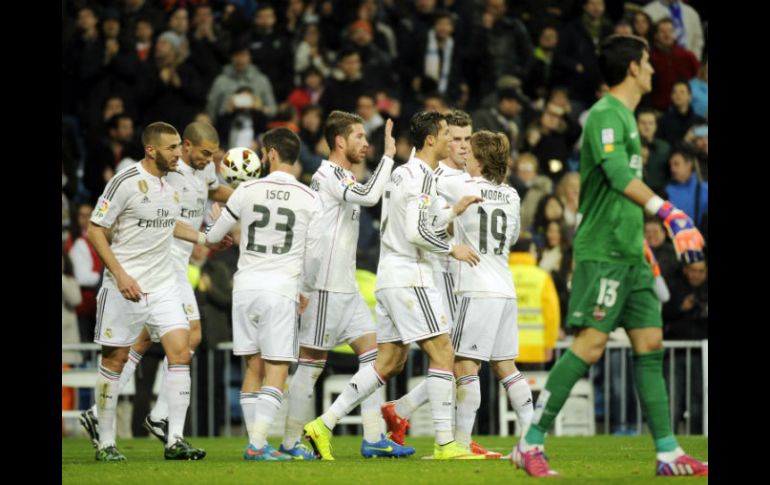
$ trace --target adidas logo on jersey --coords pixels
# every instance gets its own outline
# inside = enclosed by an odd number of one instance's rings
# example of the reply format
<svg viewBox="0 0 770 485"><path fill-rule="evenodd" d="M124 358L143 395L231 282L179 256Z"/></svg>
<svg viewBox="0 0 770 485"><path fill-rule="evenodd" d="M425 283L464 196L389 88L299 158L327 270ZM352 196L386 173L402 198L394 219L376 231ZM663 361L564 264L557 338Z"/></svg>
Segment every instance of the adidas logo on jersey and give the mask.
<svg viewBox="0 0 770 485"><path fill-rule="evenodd" d="M478 350L477 347L478 346L474 344L471 348L471 350Z"/></svg>
<svg viewBox="0 0 770 485"><path fill-rule="evenodd" d="M144 196L141 202L144 203L149 203L151 202L149 198L146 196Z"/></svg>

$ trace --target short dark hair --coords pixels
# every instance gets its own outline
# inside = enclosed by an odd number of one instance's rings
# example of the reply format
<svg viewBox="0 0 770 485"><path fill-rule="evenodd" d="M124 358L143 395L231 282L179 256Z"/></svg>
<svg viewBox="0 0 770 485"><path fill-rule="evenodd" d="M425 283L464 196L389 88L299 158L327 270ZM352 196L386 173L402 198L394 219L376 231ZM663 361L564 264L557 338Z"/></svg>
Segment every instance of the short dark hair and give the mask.
<svg viewBox="0 0 770 485"><path fill-rule="evenodd" d="M447 118L440 113L436 112L420 111L413 115L410 120L410 142L417 150L421 150L424 146L425 140L428 135L437 136L438 134L441 121Z"/></svg>
<svg viewBox="0 0 770 485"><path fill-rule="evenodd" d="M336 60L337 64L341 61L346 57L353 55L360 55L359 53L354 47L350 46L346 46L341 49L338 53Z"/></svg>
<svg viewBox="0 0 770 485"><path fill-rule="evenodd" d="M636 115L637 121L641 115L646 114L650 114L656 117L657 120L657 116L656 113L654 109L650 107L642 107L637 110L637 111Z"/></svg>
<svg viewBox="0 0 770 485"><path fill-rule="evenodd" d="M268 131L263 137L263 146L267 152L271 149L275 149L283 163L289 164L293 164L298 160L300 149L300 138L291 130L284 127L279 127Z"/></svg>
<svg viewBox="0 0 770 485"><path fill-rule="evenodd" d="M122 112L124 113L119 113L114 115L109 118L107 122L107 126L108 130L113 130L119 128L119 123L121 119L128 119L132 121L134 120L128 113Z"/></svg>
<svg viewBox="0 0 770 485"><path fill-rule="evenodd" d="M672 93L674 88L678 85L684 85L689 93L692 94L691 86L689 85L688 81L681 79L676 81L675 81L672 86Z"/></svg>
<svg viewBox="0 0 770 485"><path fill-rule="evenodd" d="M435 25L436 22L441 19L446 18L450 20L453 24L455 23L454 18L451 12L445 9L437 9L434 11L433 18L433 24Z"/></svg>
<svg viewBox="0 0 770 485"><path fill-rule="evenodd" d="M647 43L643 38L635 36L621 35L614 34L609 36L602 44L599 59L599 64L601 72L608 86L611 87L618 85L627 77L629 65L632 61L640 65L644 50L649 52L649 47Z"/></svg>
<svg viewBox="0 0 770 485"><path fill-rule="evenodd" d="M164 134L176 135L180 135L174 126L164 122L154 122L145 127L142 133L142 144L145 146L154 144L159 142L160 136Z"/></svg>
<svg viewBox="0 0 770 485"><path fill-rule="evenodd" d="M356 124L364 124L363 119L357 114L336 110L331 112L327 118L324 129L324 136L330 150L334 152L336 145L335 140L337 135L347 138L352 131L352 126Z"/></svg>
<svg viewBox="0 0 770 485"><path fill-rule="evenodd" d="M462 110L457 109L453 110L446 114L446 120L448 125L451 126L464 127L472 125L472 119L470 115L466 112Z"/></svg>

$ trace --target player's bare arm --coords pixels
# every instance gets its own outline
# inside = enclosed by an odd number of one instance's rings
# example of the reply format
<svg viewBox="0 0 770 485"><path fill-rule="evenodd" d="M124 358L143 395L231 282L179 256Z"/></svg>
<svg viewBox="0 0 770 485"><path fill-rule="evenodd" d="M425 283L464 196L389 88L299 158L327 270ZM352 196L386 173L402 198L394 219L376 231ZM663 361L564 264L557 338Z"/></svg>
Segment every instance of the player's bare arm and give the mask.
<svg viewBox="0 0 770 485"><path fill-rule="evenodd" d="M88 230L88 236L89 240L106 267L115 278L117 286L123 297L131 301L138 302L141 298L142 294L142 290L133 278L125 272L112 251L108 239L111 229L90 223Z"/></svg>

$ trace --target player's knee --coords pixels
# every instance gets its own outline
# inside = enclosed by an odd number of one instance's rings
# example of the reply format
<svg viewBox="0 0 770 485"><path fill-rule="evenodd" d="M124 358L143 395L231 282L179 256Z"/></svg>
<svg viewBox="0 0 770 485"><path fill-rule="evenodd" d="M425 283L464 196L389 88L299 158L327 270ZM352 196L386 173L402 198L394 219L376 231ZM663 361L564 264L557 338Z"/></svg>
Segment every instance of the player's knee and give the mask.
<svg viewBox="0 0 770 485"><path fill-rule="evenodd" d="M121 350L112 352L108 355L102 355L101 364L102 366L115 372L121 372L125 364L128 360L128 348L125 349L125 351Z"/></svg>
<svg viewBox="0 0 770 485"><path fill-rule="evenodd" d="M189 348L184 348L184 349L167 352L168 361L170 365L189 365L191 361L192 356Z"/></svg>
<svg viewBox="0 0 770 485"><path fill-rule="evenodd" d="M394 376L399 374L403 371L405 364L405 360L397 359L391 359L385 362L378 362L374 365L376 370L383 378L388 379Z"/></svg>

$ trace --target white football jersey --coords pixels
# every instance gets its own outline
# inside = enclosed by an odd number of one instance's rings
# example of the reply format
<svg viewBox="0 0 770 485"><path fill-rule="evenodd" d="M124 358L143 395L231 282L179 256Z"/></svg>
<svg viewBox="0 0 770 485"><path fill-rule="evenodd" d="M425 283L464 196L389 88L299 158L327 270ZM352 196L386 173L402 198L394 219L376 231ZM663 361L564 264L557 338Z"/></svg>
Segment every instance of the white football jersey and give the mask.
<svg viewBox="0 0 770 485"><path fill-rule="evenodd" d="M310 285L315 289L343 293L357 293L358 289L355 276L356 266L356 256L359 232L360 206L370 207L376 205L391 174L394 161L385 155L366 184L357 183L354 176L351 172L328 160L324 160L313 176L310 187L318 192L323 206L320 228L321 232L318 253L320 259L317 265L317 273L310 276Z"/></svg>
<svg viewBox="0 0 770 485"><path fill-rule="evenodd" d="M180 158L177 171L168 173L167 179L181 194L181 212L179 220L184 221L195 229L199 229L203 221L209 191L216 190L219 186L214 164L209 162L202 170L197 170L186 164ZM172 255L176 271L186 272L194 244L180 239L175 239L172 248Z"/></svg>
<svg viewBox="0 0 770 485"><path fill-rule="evenodd" d="M450 247L445 229L438 230L433 226L433 221L440 218L433 172L426 163L416 157L394 170L385 188L382 208L380 257L377 274L376 289L395 287L434 287L432 264L428 256L429 252L445 256L449 253Z"/></svg>
<svg viewBox="0 0 770 485"><path fill-rule="evenodd" d="M241 183L230 197L216 223L209 230L209 241L220 241L238 221L241 225L240 230L241 236L238 269L234 277L234 291L245 289L256 289L274 292L295 300L297 299L303 271L311 273L306 267L315 262L318 230L315 226L320 223L322 206L318 194L295 179L293 175L278 171L270 174L264 178Z"/></svg>
<svg viewBox="0 0 770 485"><path fill-rule="evenodd" d="M120 171L110 180L91 215L91 222L103 227L112 228L111 250L127 274L133 278L145 294L176 285L171 255L174 226L181 211L181 193L163 177L156 177L147 172L139 162ZM113 275L105 268L103 287L117 289Z"/></svg>
<svg viewBox="0 0 770 485"><path fill-rule="evenodd" d="M469 246L480 256L480 262L477 266L461 265L456 286L456 294L469 297L475 296L516 298L512 276L508 264L510 248L518 238L520 230L520 199L516 190L505 184L497 185L481 177L474 177L475 186L470 194L484 197L484 202L472 205L454 221L454 230L459 242Z"/></svg>
<svg viewBox="0 0 770 485"><path fill-rule="evenodd" d="M440 200L444 200L446 206L451 209L464 195L469 195L473 182L471 177L465 170L452 168L440 161L435 172L436 189ZM461 262L448 255L444 256L435 255L433 259L434 263L434 272L439 272L450 273L456 282ZM458 241L450 236L450 242L456 242Z"/></svg>

